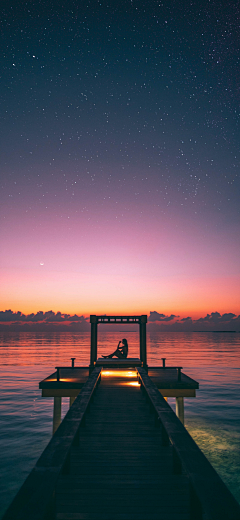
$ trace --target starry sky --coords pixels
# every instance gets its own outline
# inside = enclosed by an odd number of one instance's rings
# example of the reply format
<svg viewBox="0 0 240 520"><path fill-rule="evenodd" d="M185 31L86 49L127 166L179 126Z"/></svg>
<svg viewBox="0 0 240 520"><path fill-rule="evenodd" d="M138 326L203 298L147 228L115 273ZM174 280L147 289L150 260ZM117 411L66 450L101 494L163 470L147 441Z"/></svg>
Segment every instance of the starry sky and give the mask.
<svg viewBox="0 0 240 520"><path fill-rule="evenodd" d="M175 0L171 2L129 0L115 1L32 1L23 2L3 2L1 6L1 140L1 296L2 308L25 314L52 311L86 316L90 314L147 314L151 311L163 316L200 318L211 312L239 314L239 277L239 125L240 101L239 2L207 1L196 2Z"/></svg>

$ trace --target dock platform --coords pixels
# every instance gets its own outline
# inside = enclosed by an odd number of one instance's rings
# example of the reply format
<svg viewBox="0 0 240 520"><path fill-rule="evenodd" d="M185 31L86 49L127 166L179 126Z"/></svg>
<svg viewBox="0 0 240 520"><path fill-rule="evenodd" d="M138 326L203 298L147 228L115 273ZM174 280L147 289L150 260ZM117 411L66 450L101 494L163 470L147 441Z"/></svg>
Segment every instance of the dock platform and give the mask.
<svg viewBox="0 0 240 520"><path fill-rule="evenodd" d="M62 397L69 397L70 407L87 380L89 375L89 367L75 367L73 362L73 367L56 367L57 371L52 374L39 383L39 387L42 391L42 397L54 397L53 424L53 434L56 430L61 422L61 401ZM173 396L176 400L176 414L184 425L184 397L190 398L196 397L196 391L199 387L198 382L188 376L181 371L181 367L167 367L164 362L165 367L149 367L147 372L165 399ZM102 374L107 373L110 375L112 371L121 370L130 371L142 367L143 364L139 358L130 358L121 360L117 359L104 359L100 358L96 360L95 366L102 368Z"/></svg>

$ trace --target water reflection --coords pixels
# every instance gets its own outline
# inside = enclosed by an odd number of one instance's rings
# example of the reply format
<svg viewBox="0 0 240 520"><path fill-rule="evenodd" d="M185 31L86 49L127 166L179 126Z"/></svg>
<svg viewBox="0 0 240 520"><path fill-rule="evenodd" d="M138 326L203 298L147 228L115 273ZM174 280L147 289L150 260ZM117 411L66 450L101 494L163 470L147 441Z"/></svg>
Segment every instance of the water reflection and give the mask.
<svg viewBox="0 0 240 520"><path fill-rule="evenodd" d="M1 395L0 399L1 417L0 439L2 447L0 454L0 463L3 470L2 474L1 501L2 512L14 495L51 437L53 405L53 398L42 398L38 386L39 381L54 372L55 366L71 366L71 358L76 357L76 366L88 366L90 358L90 334L83 333L0 333L1 376L0 381ZM240 458L239 451L240 423L239 374L240 334L188 333L149 333L148 338L148 365L153 366L162 365L162 357L166 357L166 365L183 366L183 371L201 384L196 399L185 399L185 408L186 426L204 452L240 502L239 482ZM123 332L107 332L100 327L98 337L98 353L99 357L109 351L117 344ZM124 336L128 339L130 357L139 357L139 332L125 332ZM62 398L62 416L66 413L69 406L69 398ZM174 406L174 400L169 399L169 403Z"/></svg>
<svg viewBox="0 0 240 520"><path fill-rule="evenodd" d="M210 426L208 423L201 420L196 421L190 417L189 417L187 425L188 430L192 436L226 484L235 495L238 500L240 499L239 491L240 485L240 474L239 470L240 466L240 442L239 433L231 429L230 431L227 430L225 421L223 421L223 427L219 424L215 428Z"/></svg>

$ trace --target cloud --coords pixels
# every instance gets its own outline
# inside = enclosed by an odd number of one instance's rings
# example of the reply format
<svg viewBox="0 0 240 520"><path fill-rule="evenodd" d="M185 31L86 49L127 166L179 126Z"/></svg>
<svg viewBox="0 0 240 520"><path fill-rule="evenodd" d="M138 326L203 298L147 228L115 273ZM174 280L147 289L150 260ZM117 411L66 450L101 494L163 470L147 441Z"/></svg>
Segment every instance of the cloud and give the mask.
<svg viewBox="0 0 240 520"><path fill-rule="evenodd" d="M222 315L218 312L212 312L211 314L207 314L204 318L199 318L196 322L213 324L223 323L231 321L238 317L235 314L231 313L225 313Z"/></svg>
<svg viewBox="0 0 240 520"><path fill-rule="evenodd" d="M150 322L161 321L164 316L165 318L165 315L163 314L159 314L158 312L154 311L150 311L150 316L149 314L148 321Z"/></svg>
<svg viewBox="0 0 240 520"><path fill-rule="evenodd" d="M166 316L162 321L170 321L176 318L179 318L179 315L177 315L171 314L170 316Z"/></svg>
<svg viewBox="0 0 240 520"><path fill-rule="evenodd" d="M81 331L88 331L90 326L86 318L82 315L76 315L64 314L59 311L56 313L51 310L46 312L40 311L26 315L20 312L14 312L10 309L4 311L0 311L0 326L1 330L30 331L65 331L70 330Z"/></svg>
<svg viewBox="0 0 240 520"><path fill-rule="evenodd" d="M10 310L6 310L4 311L0 311L0 321L3 322L8 322L17 321L21 320L21 317L24 316L19 310L17 313L12 313L14 312Z"/></svg>
<svg viewBox="0 0 240 520"><path fill-rule="evenodd" d="M240 316L230 312L222 314L216 311L194 320L189 316L185 318L181 318L180 320L174 320L174 318L180 317L173 314L169 316L154 311L150 313L148 320L150 330L173 331L223 331L240 330ZM172 323L165 323L170 322Z"/></svg>
<svg viewBox="0 0 240 520"><path fill-rule="evenodd" d="M0 322L14 322L18 321L23 322L44 322L48 323L53 322L62 322L71 321L71 322L84 321L87 319L83 316L64 314L60 312L55 313L51 310L44 313L43 311L38 311L36 314L32 313L28 315L23 314L19 311L15 313L11 310L7 310L3 311L0 311Z"/></svg>
<svg viewBox="0 0 240 520"><path fill-rule="evenodd" d="M148 318L148 321L151 322L165 321L166 322L171 321L179 316L172 314L169 316L164 315L166 314L161 314L155 311L150 311L150 314Z"/></svg>

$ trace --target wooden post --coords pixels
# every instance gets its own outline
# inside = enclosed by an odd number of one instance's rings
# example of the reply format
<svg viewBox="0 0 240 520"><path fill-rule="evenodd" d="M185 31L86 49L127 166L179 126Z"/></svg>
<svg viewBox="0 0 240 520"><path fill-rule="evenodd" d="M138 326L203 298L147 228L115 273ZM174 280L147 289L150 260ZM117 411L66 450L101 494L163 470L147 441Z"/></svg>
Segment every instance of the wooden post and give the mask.
<svg viewBox="0 0 240 520"><path fill-rule="evenodd" d="M62 398L58 396L55 396L54 398L54 402L53 419L53 435L61 423L61 400Z"/></svg>
<svg viewBox="0 0 240 520"><path fill-rule="evenodd" d="M96 315L92 315L90 316L91 330L91 347L90 366L92 366L93 367L95 362L97 359L97 319Z"/></svg>
<svg viewBox="0 0 240 520"><path fill-rule="evenodd" d="M141 325L141 321L139 324L139 336L140 348L140 352L139 356L141 361L142 361L142 334Z"/></svg>
<svg viewBox="0 0 240 520"><path fill-rule="evenodd" d="M146 367L147 365L147 357L146 338L146 329L147 317L146 315L142 315L140 321L140 358L143 363L143 366Z"/></svg>
<svg viewBox="0 0 240 520"><path fill-rule="evenodd" d="M69 406L70 408L75 400L75 396L71 396L69 400Z"/></svg>
<svg viewBox="0 0 240 520"><path fill-rule="evenodd" d="M178 382L181 382L181 367L178 367L177 370L178 378Z"/></svg>
<svg viewBox="0 0 240 520"><path fill-rule="evenodd" d="M183 425L184 425L184 398L182 397L176 397L176 414L178 418L179 418Z"/></svg>

